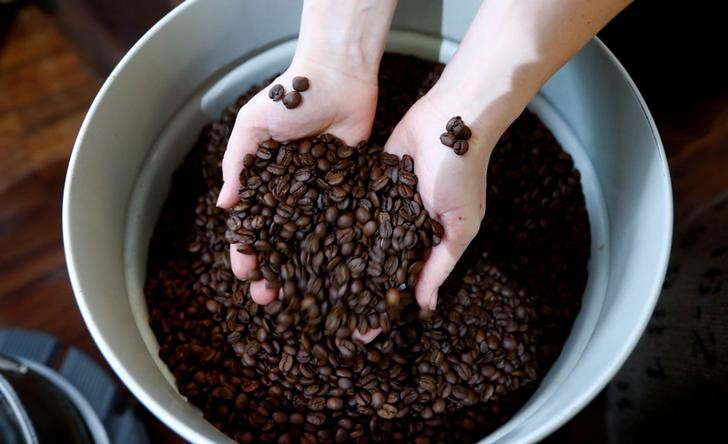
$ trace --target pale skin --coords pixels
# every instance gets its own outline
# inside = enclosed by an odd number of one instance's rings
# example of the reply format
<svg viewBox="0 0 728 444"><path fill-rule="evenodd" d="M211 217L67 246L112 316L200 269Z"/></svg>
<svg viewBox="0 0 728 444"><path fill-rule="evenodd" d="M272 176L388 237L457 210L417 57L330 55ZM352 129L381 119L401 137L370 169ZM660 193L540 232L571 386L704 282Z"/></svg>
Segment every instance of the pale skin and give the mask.
<svg viewBox="0 0 728 444"><path fill-rule="evenodd" d="M446 229L441 244L434 248L418 278L415 293L418 304L424 308L436 309L439 289L477 232L485 212L485 181L490 154L502 133L522 111L543 84L617 14L629 4L629 0L488 0L482 4L467 33L437 84L410 109L397 126L385 146L386 150L399 155L408 154L414 158L419 190L426 210ZM217 205L228 209L236 203L243 157L247 153L254 153L259 143L271 138L284 141L329 132L352 145L368 138L373 123L377 94L377 73L397 0L305 0L298 46L290 67L274 83L290 86L292 77L302 75L310 78L311 86L299 108L289 110L269 99L267 90L262 91L240 110L222 163L224 182ZM471 128L470 150L463 156L458 156L440 143L439 138L448 119L460 115ZM257 267L255 256L241 254L231 245L231 263L234 274L242 280ZM257 303L266 304L277 298L277 290L270 288L264 280L251 284L251 296ZM374 329L355 338L368 343L380 332Z"/></svg>

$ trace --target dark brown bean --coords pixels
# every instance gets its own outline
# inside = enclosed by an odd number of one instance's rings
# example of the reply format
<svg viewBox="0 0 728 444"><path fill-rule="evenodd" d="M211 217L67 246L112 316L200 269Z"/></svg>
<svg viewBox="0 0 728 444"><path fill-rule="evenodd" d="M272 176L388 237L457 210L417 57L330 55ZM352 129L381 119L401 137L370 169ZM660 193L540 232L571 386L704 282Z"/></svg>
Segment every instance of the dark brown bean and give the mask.
<svg viewBox="0 0 728 444"><path fill-rule="evenodd" d="M444 132L446 133L441 134L440 139L441 143L446 146L449 147L453 147L457 140L457 139L453 134L449 132Z"/></svg>
<svg viewBox="0 0 728 444"><path fill-rule="evenodd" d="M292 79L292 86L295 91L303 92L309 89L309 80L307 77L301 76L297 76Z"/></svg>
<svg viewBox="0 0 728 444"><path fill-rule="evenodd" d="M460 156L466 154L469 149L469 145L467 141L465 140L459 140L454 143L453 148L455 154L460 155Z"/></svg>
<svg viewBox="0 0 728 444"><path fill-rule="evenodd" d="M278 101L282 99L285 93L285 90L283 86L279 84L275 84L269 89L269 93L268 95L270 99L274 101Z"/></svg>
<svg viewBox="0 0 728 444"><path fill-rule="evenodd" d="M302 103L302 98L300 93L296 91L288 91L284 96L282 100L285 107L291 109L298 107Z"/></svg>

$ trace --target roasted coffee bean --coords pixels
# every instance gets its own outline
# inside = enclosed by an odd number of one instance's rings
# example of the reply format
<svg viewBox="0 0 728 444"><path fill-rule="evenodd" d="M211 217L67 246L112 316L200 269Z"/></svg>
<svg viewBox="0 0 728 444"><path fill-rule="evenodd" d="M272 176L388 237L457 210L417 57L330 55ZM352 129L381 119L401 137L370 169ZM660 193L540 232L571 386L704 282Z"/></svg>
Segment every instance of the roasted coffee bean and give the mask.
<svg viewBox="0 0 728 444"><path fill-rule="evenodd" d="M272 414L272 418L275 423L280 424L286 424L288 421L288 416L285 412L281 411L277 411Z"/></svg>
<svg viewBox="0 0 728 444"><path fill-rule="evenodd" d="M339 410L342 408L344 404L342 399L337 397L331 397L326 400L326 408L330 409L331 410Z"/></svg>
<svg viewBox="0 0 728 444"><path fill-rule="evenodd" d="M378 409L382 407L386 401L386 397L384 393L380 391L378 391L372 394L371 402L371 406L375 409Z"/></svg>
<svg viewBox="0 0 728 444"><path fill-rule="evenodd" d="M397 408L389 404L384 404L381 408L377 410L377 413L381 418L386 419L390 419L394 418L397 414L398 411Z"/></svg>
<svg viewBox="0 0 728 444"><path fill-rule="evenodd" d="M316 397L312 399L311 399L308 404L308 408L313 411L319 411L323 410L326 406L327 402L324 398L320 397Z"/></svg>
<svg viewBox="0 0 728 444"><path fill-rule="evenodd" d="M327 419L325 414L321 413L313 412L315 413L310 413L306 415L306 421L310 424L314 426L319 426L323 425L326 420Z"/></svg>
<svg viewBox="0 0 728 444"><path fill-rule="evenodd" d="M457 139L453 134L449 132L446 132L441 134L440 139L441 143L446 146L449 147L453 147L457 140Z"/></svg>
<svg viewBox="0 0 728 444"><path fill-rule="evenodd" d="M300 93L296 91L289 91L284 95L282 100L285 107L291 109L298 107L302 103L302 98Z"/></svg>
<svg viewBox="0 0 728 444"><path fill-rule="evenodd" d="M466 154L469 148L469 143L465 140L458 140L454 143L453 147L453 151L458 155L462 155Z"/></svg>
<svg viewBox="0 0 728 444"><path fill-rule="evenodd" d="M274 101L278 101L282 99L285 93L285 90L283 86L279 84L277 84L272 86L269 90L269 98L273 100Z"/></svg>
<svg viewBox="0 0 728 444"><path fill-rule="evenodd" d="M352 148L329 134L281 143L270 139L260 144L257 154L244 157L239 201L226 218L214 205L221 181L220 163L237 111L253 93L226 111L221 121L205 128L199 142L173 180L172 191L152 239L146 288L150 323L160 345L159 357L169 366L180 392L215 426L239 442L426 442L475 442L507 420L530 395L557 356L574 320L585 284L590 242L588 216L573 162L536 118L525 112L503 136L491 156L487 181L488 210L481 230L439 294L437 309L420 318L413 287L430 248L446 235L441 225L429 218L417 189L414 159L383 153L381 146L364 142ZM419 71L403 72L401 66L416 66L416 59L402 58L393 69L384 59L380 102L372 140L381 144L415 97L412 78ZM249 282L236 280L229 268L227 240L248 254L255 254L260 268L251 275L252 280L266 278L281 288L280 299L263 308L250 299ZM383 331L367 346L353 341L352 332L378 327ZM399 303L392 307L393 295L390 288L399 291ZM427 82L435 82L438 72L431 72ZM377 192L373 185L378 179L383 185Z"/></svg>
<svg viewBox="0 0 728 444"><path fill-rule="evenodd" d="M463 123L462 118L459 116L455 116L451 118L447 121L446 127L446 131L451 132L449 131L453 131L453 128L457 125L459 125Z"/></svg>
<svg viewBox="0 0 728 444"><path fill-rule="evenodd" d="M400 303L400 291L396 288L390 288L386 293L386 300L388 305L393 306L398 306Z"/></svg>
<svg viewBox="0 0 728 444"><path fill-rule="evenodd" d="M309 89L309 80L307 77L301 76L297 76L292 79L292 86L295 91L303 92Z"/></svg>
<svg viewBox="0 0 728 444"><path fill-rule="evenodd" d="M469 127L462 122L455 125L450 131L459 139L463 141L467 141L471 136L471 131Z"/></svg>

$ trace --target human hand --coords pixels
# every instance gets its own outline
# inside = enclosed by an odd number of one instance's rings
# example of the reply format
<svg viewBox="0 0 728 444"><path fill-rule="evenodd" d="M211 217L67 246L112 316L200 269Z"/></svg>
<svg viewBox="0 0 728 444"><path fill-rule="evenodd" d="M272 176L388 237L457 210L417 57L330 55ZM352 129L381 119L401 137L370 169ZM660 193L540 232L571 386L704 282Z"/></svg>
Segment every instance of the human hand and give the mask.
<svg viewBox="0 0 728 444"><path fill-rule="evenodd" d="M446 95L432 91L415 103L396 127L385 146L385 150L400 156L408 153L415 161L415 172L418 178L418 189L425 208L431 216L443 225L444 231L441 243L434 248L419 275L415 291L416 300L421 307L435 310L438 290L478 231L485 212L486 176L490 154L502 131L499 127L489 126L483 122L477 122L469 118L467 110ZM469 141L469 150L462 156L455 155L454 150L440 143L440 135L444 132L446 122L455 115L460 115L473 131Z"/></svg>
<svg viewBox="0 0 728 444"><path fill-rule="evenodd" d="M230 209L238 200L239 178L243 165L243 159L246 154L255 154L259 144L267 140L287 141L330 132L353 146L369 137L374 116L377 96L377 77L368 75L358 70L349 71L338 66L331 66L299 56L295 58L289 69L240 109L223 160L223 185L217 203L219 207ZM279 83L288 91L292 91L291 83L294 76L307 76L310 82L309 89L301 93L302 101L298 107L288 110L281 101L275 102L268 97L270 88ZM230 247L230 260L233 273L240 279L249 279L258 267L255 256L240 253L236 244ZM266 304L277 298L278 290L270 287L264 279L251 282L250 290L251 296L256 303Z"/></svg>

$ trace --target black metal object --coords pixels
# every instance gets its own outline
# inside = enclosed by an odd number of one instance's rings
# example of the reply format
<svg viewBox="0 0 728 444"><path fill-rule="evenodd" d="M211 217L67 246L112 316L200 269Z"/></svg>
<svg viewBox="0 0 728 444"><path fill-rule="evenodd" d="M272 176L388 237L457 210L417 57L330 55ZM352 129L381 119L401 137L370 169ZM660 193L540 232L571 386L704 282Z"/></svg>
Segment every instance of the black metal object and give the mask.
<svg viewBox="0 0 728 444"><path fill-rule="evenodd" d="M96 442L90 429L88 420L62 387L47 375L52 373L56 379L61 379L77 393L101 422L111 444L148 444L149 440L145 428L137 416L135 406L122 397L112 379L91 359L78 349L70 348L63 357L55 372L48 366L55 361L60 349L58 341L52 337L39 332L24 330L0 330L0 443L15 444L57 442L60 436L64 443L83 444Z"/></svg>

